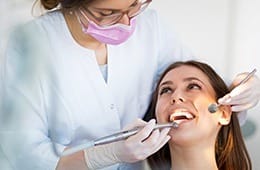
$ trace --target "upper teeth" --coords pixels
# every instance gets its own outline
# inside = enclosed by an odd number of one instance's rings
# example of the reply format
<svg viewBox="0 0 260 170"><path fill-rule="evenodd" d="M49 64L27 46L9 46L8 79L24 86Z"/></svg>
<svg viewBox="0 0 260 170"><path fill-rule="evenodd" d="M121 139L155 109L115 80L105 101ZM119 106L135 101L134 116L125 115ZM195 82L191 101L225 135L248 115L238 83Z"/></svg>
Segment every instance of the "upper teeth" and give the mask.
<svg viewBox="0 0 260 170"><path fill-rule="evenodd" d="M170 119L171 121L176 120L174 118L178 116L184 116L188 119L191 119L195 117L190 113L188 112L176 112L170 115Z"/></svg>

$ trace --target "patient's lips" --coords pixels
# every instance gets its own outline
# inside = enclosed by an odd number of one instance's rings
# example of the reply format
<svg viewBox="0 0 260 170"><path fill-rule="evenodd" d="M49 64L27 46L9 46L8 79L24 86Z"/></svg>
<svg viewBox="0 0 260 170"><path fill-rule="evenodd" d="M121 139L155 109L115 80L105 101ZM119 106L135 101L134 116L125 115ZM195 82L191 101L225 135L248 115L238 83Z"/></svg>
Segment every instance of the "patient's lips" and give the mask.
<svg viewBox="0 0 260 170"><path fill-rule="evenodd" d="M194 119L195 117L195 115L186 110L177 109L179 110L175 110L170 116L170 121L172 121L173 123L173 121L179 124L182 122L188 121Z"/></svg>

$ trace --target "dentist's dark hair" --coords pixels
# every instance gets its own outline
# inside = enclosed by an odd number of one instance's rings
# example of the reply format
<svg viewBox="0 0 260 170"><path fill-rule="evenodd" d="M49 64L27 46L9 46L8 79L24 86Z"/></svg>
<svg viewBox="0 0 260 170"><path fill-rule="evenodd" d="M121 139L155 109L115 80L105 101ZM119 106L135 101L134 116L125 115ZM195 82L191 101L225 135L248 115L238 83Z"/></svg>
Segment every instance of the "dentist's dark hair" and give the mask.
<svg viewBox="0 0 260 170"><path fill-rule="evenodd" d="M77 8L84 4L85 4L85 5L94 1L95 0L37 0L40 1L41 5L47 10L51 10L57 8L64 9L68 9Z"/></svg>
<svg viewBox="0 0 260 170"><path fill-rule="evenodd" d="M230 122L228 125L222 126L218 134L215 145L216 162L219 170L235 170L240 169L247 170L251 170L252 166L250 158L244 142L239 123L236 113L232 113ZM173 69L177 68L181 66L191 66L196 68L200 70L207 76L209 81L215 92L215 99L222 97L230 91L225 83L221 77L207 64L192 60L184 62L176 62L170 65L163 73L160 78L158 82L155 90L152 96L152 100L146 114L143 119L147 121L155 117L155 109L157 101L157 97L159 92L159 85L166 74ZM166 145L157 152L149 157L148 158L148 162L152 170L171 169L171 157L169 147L167 143Z"/></svg>

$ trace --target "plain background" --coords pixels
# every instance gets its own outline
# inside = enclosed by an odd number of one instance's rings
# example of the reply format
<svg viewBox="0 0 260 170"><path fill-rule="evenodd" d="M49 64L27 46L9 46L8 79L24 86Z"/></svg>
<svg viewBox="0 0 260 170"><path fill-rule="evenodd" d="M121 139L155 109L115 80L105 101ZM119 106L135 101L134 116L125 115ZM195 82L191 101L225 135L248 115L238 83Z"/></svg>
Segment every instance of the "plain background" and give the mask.
<svg viewBox="0 0 260 170"><path fill-rule="evenodd" d="M208 62L211 66L215 68L217 72L228 80L232 80L239 72L249 72L254 68L258 69L257 75L260 77L260 64L259 60L260 54L260 0L154 0L150 7L156 9L170 27L179 35L182 40L193 52L197 56L203 61ZM0 3L0 53L0 62L2 62L2 57L8 36L13 27L18 24L23 23L33 18L31 15L31 8L34 0L1 0ZM260 137L260 103L254 108L249 110L247 122L242 128L244 131L246 144L251 156L253 164L253 169L259 169L260 165L260 151L259 147ZM3 169L8 169L7 164L5 167L4 159L0 157L0 164Z"/></svg>

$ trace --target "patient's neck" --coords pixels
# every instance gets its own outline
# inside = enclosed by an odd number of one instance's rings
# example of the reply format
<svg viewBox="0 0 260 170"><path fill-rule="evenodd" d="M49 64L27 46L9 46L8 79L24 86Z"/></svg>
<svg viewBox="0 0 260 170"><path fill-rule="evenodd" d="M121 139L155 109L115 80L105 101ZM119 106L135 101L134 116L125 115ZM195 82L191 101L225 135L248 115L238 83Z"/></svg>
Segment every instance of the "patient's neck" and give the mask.
<svg viewBox="0 0 260 170"><path fill-rule="evenodd" d="M215 158L215 154L214 145L210 146L205 146L204 144L200 145L184 146L186 147L180 146L178 146L174 144L170 144L171 159L171 163L172 167L171 170L185 170L189 169L196 170L218 170Z"/></svg>

